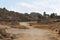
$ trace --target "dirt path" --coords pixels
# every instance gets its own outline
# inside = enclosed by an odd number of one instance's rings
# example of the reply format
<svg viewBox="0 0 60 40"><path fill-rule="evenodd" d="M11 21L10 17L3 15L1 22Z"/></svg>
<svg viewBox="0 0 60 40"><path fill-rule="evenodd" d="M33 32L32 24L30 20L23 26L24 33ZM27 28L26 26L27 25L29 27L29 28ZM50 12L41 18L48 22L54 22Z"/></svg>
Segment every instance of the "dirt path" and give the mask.
<svg viewBox="0 0 60 40"><path fill-rule="evenodd" d="M53 37L55 37L55 34L53 34L51 30L44 30L44 29L35 29L35 28L33 28L32 26L29 26L29 23L26 22L21 22L20 25L22 25L28 27L29 29L17 29L17 28L9 28L9 29L6 29L8 33L15 34L17 35L17 34L20 34L18 35L20 37L14 40L53 40L58 38L53 38ZM52 39L51 39L52 38Z"/></svg>
<svg viewBox="0 0 60 40"><path fill-rule="evenodd" d="M52 32L48 30L38 29L21 29L11 28L6 30L8 31L6 32L13 34L17 34L15 35L20 34L18 36L20 37L14 40L50 40L49 36L50 38L50 36L53 37L54 36L55 38L54 33L52 36Z"/></svg>
<svg viewBox="0 0 60 40"><path fill-rule="evenodd" d="M48 30L38 29L21 29L11 28L6 30L9 31L7 32L14 34L18 34L23 33L32 34L41 35L42 34L43 35L52 33Z"/></svg>

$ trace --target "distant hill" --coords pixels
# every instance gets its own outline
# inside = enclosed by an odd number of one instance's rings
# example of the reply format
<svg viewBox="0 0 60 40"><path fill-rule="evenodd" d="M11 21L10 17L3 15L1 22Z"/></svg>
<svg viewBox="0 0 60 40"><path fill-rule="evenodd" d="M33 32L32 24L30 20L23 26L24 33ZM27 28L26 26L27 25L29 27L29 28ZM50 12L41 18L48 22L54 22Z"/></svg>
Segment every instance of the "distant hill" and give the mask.
<svg viewBox="0 0 60 40"><path fill-rule="evenodd" d="M43 21L48 20L55 19L53 20L57 19L60 19L60 16L55 15L57 14L52 13L51 15L45 13L47 12L44 12L44 15L39 14L41 13L33 12L29 13L31 14L25 13L24 14L22 13L16 12L7 10L6 8L0 8L0 21L41 21L45 20ZM57 20L59 21L60 21L60 20Z"/></svg>
<svg viewBox="0 0 60 40"><path fill-rule="evenodd" d="M30 13L32 14L25 13L25 14L12 11L10 11L5 8L0 8L0 21L33 21L38 19L38 15L41 16L43 16L41 14L33 12Z"/></svg>

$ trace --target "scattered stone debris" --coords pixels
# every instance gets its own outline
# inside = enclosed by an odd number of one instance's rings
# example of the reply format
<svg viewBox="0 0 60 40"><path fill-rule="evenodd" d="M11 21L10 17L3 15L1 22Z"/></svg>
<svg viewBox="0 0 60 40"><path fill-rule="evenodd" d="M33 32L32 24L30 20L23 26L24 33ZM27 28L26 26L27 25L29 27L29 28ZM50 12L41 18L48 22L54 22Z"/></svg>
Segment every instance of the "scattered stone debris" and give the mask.
<svg viewBox="0 0 60 40"><path fill-rule="evenodd" d="M0 29L0 39L3 40L12 40L16 38L17 37L13 34L7 33L5 29Z"/></svg>

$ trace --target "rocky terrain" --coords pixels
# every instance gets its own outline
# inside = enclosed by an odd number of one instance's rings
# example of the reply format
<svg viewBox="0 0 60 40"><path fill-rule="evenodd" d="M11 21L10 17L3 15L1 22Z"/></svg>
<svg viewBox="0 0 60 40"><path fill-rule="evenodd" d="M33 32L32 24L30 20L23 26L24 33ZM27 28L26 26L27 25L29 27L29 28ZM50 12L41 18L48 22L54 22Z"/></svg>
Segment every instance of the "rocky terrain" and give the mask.
<svg viewBox="0 0 60 40"><path fill-rule="evenodd" d="M11 27L7 25L2 24L4 25L0 25L0 39L3 40L60 40L60 36L59 36L58 32L55 31L48 28L46 29L42 28L44 29L38 28L34 28L33 25L31 27L30 23L32 22L20 22L19 25L23 25L23 26L29 28L27 29L22 28L18 29L20 28ZM33 21L33 23L34 23L34 22ZM20 27L21 27L22 26L20 26Z"/></svg>
<svg viewBox="0 0 60 40"><path fill-rule="evenodd" d="M0 40L60 40L60 16L56 15L58 14L52 13L51 15L47 14L45 13L47 12L43 12L43 15L37 12L31 12L30 14L26 13L21 13L7 10L6 8L0 8Z"/></svg>

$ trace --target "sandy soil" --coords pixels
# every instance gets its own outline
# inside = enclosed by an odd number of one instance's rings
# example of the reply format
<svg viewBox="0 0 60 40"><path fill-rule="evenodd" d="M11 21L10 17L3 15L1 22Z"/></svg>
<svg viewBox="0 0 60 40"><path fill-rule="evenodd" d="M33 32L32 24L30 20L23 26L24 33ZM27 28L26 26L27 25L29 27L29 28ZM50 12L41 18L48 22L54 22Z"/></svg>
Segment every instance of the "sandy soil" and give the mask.
<svg viewBox="0 0 60 40"><path fill-rule="evenodd" d="M48 35L52 34L51 33L50 31L39 29L41 30L35 29L24 29L26 30L22 29L18 29L12 28L11 29L7 29L8 31L7 30L8 33L17 34L17 35L20 34L20 36L23 36L17 39L24 40L45 40L43 39L48 40Z"/></svg>
<svg viewBox="0 0 60 40"><path fill-rule="evenodd" d="M29 22L20 22L20 26L21 25L25 26L30 29L35 29L31 26L29 26Z"/></svg>
<svg viewBox="0 0 60 40"><path fill-rule="evenodd" d="M60 40L60 36L58 35L53 31L49 29L40 29L34 28L34 27L29 25L29 22L20 22L20 25L22 25L29 28L30 29L23 29L13 28L6 26L4 27L4 25L0 25L0 29L1 28L6 28L7 33L14 34L18 37L17 38L13 40Z"/></svg>
<svg viewBox="0 0 60 40"><path fill-rule="evenodd" d="M58 40L57 34L54 34L56 33L50 30L40 29L36 29L31 26L29 26L29 24L25 22L21 22L20 25L23 25L29 28L30 29L20 29L12 28L6 29L7 32L13 34L15 34L19 37L15 39L13 40Z"/></svg>

